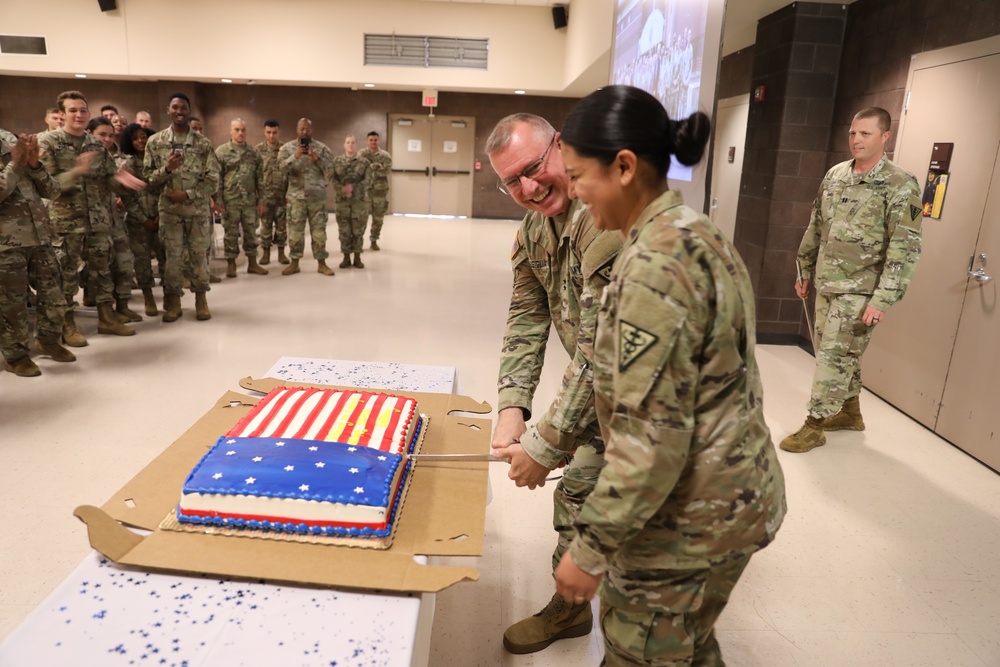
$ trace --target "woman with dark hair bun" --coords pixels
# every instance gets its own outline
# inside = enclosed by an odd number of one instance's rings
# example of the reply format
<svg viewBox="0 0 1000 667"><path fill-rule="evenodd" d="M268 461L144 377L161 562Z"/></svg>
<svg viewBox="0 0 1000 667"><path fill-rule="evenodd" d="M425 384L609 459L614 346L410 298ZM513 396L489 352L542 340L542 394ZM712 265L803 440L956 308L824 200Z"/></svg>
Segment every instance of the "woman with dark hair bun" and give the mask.
<svg viewBox="0 0 1000 667"><path fill-rule="evenodd" d="M699 112L680 122L672 121L656 98L637 88L610 85L581 100L569 114L561 134L561 149L573 196L587 204L598 228L621 230L626 236L600 309L594 351L594 393L600 425L606 444L606 465L577 519L576 537L556 570L557 590L566 600L589 600L599 591L606 665L723 665L713 627L752 554L772 542L786 512L783 475L763 416L761 379L754 355L756 333L753 290L746 268L734 247L705 216L683 205L680 195L669 189L666 177L672 155L683 165L697 164L710 136L710 120Z"/></svg>
<svg viewBox="0 0 1000 667"><path fill-rule="evenodd" d="M151 257L151 250L155 248L159 251L158 232L158 192L149 187L122 197L126 212L126 229L134 258L136 281L143 293L146 316L154 316L158 314L158 308L153 294L154 280ZM122 130L119 141L121 153L127 156L123 164L126 170L139 178L143 178L143 163L147 141L155 132L136 123L128 125ZM163 266L162 258L159 263Z"/></svg>

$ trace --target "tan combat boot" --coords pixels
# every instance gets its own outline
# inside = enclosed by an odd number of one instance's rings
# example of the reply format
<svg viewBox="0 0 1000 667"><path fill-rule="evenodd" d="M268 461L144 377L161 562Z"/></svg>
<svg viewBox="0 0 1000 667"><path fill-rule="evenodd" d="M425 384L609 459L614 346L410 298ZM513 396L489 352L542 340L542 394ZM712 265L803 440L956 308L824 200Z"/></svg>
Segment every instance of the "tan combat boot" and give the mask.
<svg viewBox="0 0 1000 667"><path fill-rule="evenodd" d="M86 338L78 331L75 324L74 311L70 309L64 314L64 322L62 335L64 343L71 347L84 347L88 345Z"/></svg>
<svg viewBox="0 0 1000 667"><path fill-rule="evenodd" d="M248 263L247 274L268 275L268 270L260 266L255 255L247 255Z"/></svg>
<svg viewBox="0 0 1000 667"><path fill-rule="evenodd" d="M148 316L155 316L159 314L156 302L153 293L152 288L146 288L142 290L144 300L145 314Z"/></svg>
<svg viewBox="0 0 1000 667"><path fill-rule="evenodd" d="M33 377L41 375L41 371L33 361L27 355L12 362L4 361L4 369L20 377Z"/></svg>
<svg viewBox="0 0 1000 667"><path fill-rule="evenodd" d="M137 313L128 308L128 299L122 299L116 298L116 306L115 311L122 323L142 321L142 317Z"/></svg>
<svg viewBox="0 0 1000 667"><path fill-rule="evenodd" d="M344 258L340 264L339 263L339 268L350 268L352 264L350 254L344 254Z"/></svg>
<svg viewBox="0 0 1000 667"><path fill-rule="evenodd" d="M830 417L821 420L821 425L824 431L844 430L865 431L865 425L860 410L859 396L856 396L846 400L838 413Z"/></svg>
<svg viewBox="0 0 1000 667"><path fill-rule="evenodd" d="M209 283L214 284L221 283L222 279L216 274L209 272ZM185 285L185 289L190 289L190 285ZM235 275L231 277L235 277Z"/></svg>
<svg viewBox="0 0 1000 667"><path fill-rule="evenodd" d="M266 265L270 264L270 247L262 247L261 257L259 263L262 265Z"/></svg>
<svg viewBox="0 0 1000 667"><path fill-rule="evenodd" d="M299 263L299 259L291 258L289 266L282 270L282 275L290 275L295 274L300 272Z"/></svg>
<svg viewBox="0 0 1000 667"><path fill-rule="evenodd" d="M571 605L559 594L555 593L549 603L539 612L510 626L504 633L503 643L508 652L515 654L525 654L540 651L559 639L581 637L591 633L593 622L591 606L589 602Z"/></svg>
<svg viewBox="0 0 1000 667"><path fill-rule="evenodd" d="M380 247L378 246L377 239L371 239L371 243L370 248L373 251L380 251Z"/></svg>
<svg viewBox="0 0 1000 667"><path fill-rule="evenodd" d="M163 299L164 303L164 312L162 318L162 322L173 322L180 318L182 312L181 305L181 297L178 295L165 294Z"/></svg>
<svg viewBox="0 0 1000 667"><path fill-rule="evenodd" d="M36 338L35 343L35 350L40 354L48 356L54 361L61 362L72 362L76 361L75 355L69 350L62 346L59 342L58 336L51 338Z"/></svg>
<svg viewBox="0 0 1000 667"><path fill-rule="evenodd" d="M135 330L126 326L118 320L118 318L110 303L103 303L98 305L98 333L122 336L130 336L135 334Z"/></svg>
<svg viewBox="0 0 1000 667"><path fill-rule="evenodd" d="M334 270L327 265L324 260L318 260L318 267L317 271L322 274L328 276L334 276Z"/></svg>
<svg viewBox="0 0 1000 667"><path fill-rule="evenodd" d="M826 444L826 439L823 430L821 420L810 415L807 418L804 425L795 433L782 440L780 444L780 448L786 451L797 453L805 453L816 447Z"/></svg>
<svg viewBox="0 0 1000 667"><path fill-rule="evenodd" d="M232 258L233 259L227 259L227 269L225 275L228 278L234 278L237 276L236 259Z"/></svg>
<svg viewBox="0 0 1000 667"><path fill-rule="evenodd" d="M197 292L195 295L196 319L201 320L207 320L211 318L211 314L207 304L206 292Z"/></svg>
<svg viewBox="0 0 1000 667"><path fill-rule="evenodd" d="M278 262L281 264L288 264L290 260L288 258L285 254L284 247L282 246L278 248Z"/></svg>
<svg viewBox="0 0 1000 667"><path fill-rule="evenodd" d="M355 253L353 261L353 267L361 269L365 268L361 260L360 253Z"/></svg>

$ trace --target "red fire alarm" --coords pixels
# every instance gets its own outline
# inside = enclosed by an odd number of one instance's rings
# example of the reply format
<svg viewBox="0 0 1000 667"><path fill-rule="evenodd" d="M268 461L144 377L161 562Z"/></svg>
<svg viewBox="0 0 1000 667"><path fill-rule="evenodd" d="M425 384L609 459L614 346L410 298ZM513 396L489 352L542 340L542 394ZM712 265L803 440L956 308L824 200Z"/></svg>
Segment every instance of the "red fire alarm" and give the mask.
<svg viewBox="0 0 1000 667"><path fill-rule="evenodd" d="M766 89L765 85L758 85L754 90L753 98L755 102L761 102L765 100L765 93Z"/></svg>

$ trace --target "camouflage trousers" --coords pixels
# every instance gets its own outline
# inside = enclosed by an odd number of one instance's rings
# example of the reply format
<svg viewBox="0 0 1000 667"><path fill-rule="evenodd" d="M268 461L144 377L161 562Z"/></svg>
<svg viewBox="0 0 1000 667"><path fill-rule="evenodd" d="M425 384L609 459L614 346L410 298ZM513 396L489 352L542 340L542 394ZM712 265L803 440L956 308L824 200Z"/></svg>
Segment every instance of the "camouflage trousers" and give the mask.
<svg viewBox="0 0 1000 667"><path fill-rule="evenodd" d="M749 561L748 555L709 569L620 572L612 567L602 580L600 592L601 598L600 622L605 644L605 657L601 664L611 667L651 666L658 667L721 667L725 665L714 632L714 625L728 602L731 593Z"/></svg>
<svg viewBox="0 0 1000 667"><path fill-rule="evenodd" d="M110 269L112 250L112 244L109 234L105 232L71 232L58 234L53 244L62 274L62 285L67 306L71 309L77 305L75 299L80 287L80 269L86 264L88 275L88 285L93 291L96 304L114 304L114 284Z"/></svg>
<svg viewBox="0 0 1000 667"><path fill-rule="evenodd" d="M166 253L166 266L163 287L164 294L182 296L185 267L185 261L190 265L191 292L195 293L210 291L207 252L211 241L212 227L211 219L208 215L181 216L160 212L159 234Z"/></svg>
<svg viewBox="0 0 1000 667"><path fill-rule="evenodd" d="M110 235L113 249L110 266L114 287L114 295L116 299L128 299L131 294L132 283L135 278L134 259L128 235L125 226L124 221L116 217L112 222L112 230ZM92 274L88 273L88 287L92 292L95 287Z"/></svg>
<svg viewBox="0 0 1000 667"><path fill-rule="evenodd" d="M329 256L326 248L327 238L326 228L328 220L325 200L293 199L288 199L286 203L288 235L290 254L291 259L300 259L304 256L305 242L305 229L308 222L310 232L312 253L315 260L324 260Z"/></svg>
<svg viewBox="0 0 1000 667"><path fill-rule="evenodd" d="M258 222L256 205L244 205L233 202L226 202L223 218L224 240L224 254L226 259L234 259L239 256L240 238L242 232L243 250L247 256L255 256L258 245L258 235L257 228Z"/></svg>
<svg viewBox="0 0 1000 667"><path fill-rule="evenodd" d="M273 200L269 199L264 202L264 211L260 216L260 238L261 246L266 249L274 245L280 248L285 246L287 242L286 206L284 198Z"/></svg>
<svg viewBox="0 0 1000 667"><path fill-rule="evenodd" d="M66 303L62 287L60 268L54 249L49 244L0 251L0 349L5 360L11 363L27 356L29 332L27 302L29 284L37 294L36 321L36 335L38 339L47 342L58 342L61 335Z"/></svg>
<svg viewBox="0 0 1000 667"><path fill-rule="evenodd" d="M808 409L810 415L819 418L825 418L836 414L847 399L859 395L862 387L860 360L870 341L873 329L863 324L862 317L871 296L855 294L818 294L816 298L815 329L816 349L816 366Z"/></svg>
<svg viewBox="0 0 1000 667"><path fill-rule="evenodd" d="M130 217L126 219L126 229L133 258L133 264L136 279L139 289L149 289L155 286L151 255L154 247L154 232L146 227L144 223L133 219Z"/></svg>
<svg viewBox="0 0 1000 667"><path fill-rule="evenodd" d="M557 544L552 556L553 572L576 535L574 524L580 510L594 488L604 463L604 442L597 436L592 434L586 444L579 444L570 462L561 470L562 478L558 481L553 496L553 525L557 533Z"/></svg>
<svg viewBox="0 0 1000 667"><path fill-rule="evenodd" d="M369 194L370 201L369 210L371 217L371 222L370 237L372 241L376 241L380 238L384 217L388 209L388 192L382 193L374 193L370 191Z"/></svg>
<svg viewBox="0 0 1000 667"><path fill-rule="evenodd" d="M342 254L362 253L363 247L364 235L368 217L368 202L364 199L350 199L345 201L338 201L336 208L336 217L338 228Z"/></svg>

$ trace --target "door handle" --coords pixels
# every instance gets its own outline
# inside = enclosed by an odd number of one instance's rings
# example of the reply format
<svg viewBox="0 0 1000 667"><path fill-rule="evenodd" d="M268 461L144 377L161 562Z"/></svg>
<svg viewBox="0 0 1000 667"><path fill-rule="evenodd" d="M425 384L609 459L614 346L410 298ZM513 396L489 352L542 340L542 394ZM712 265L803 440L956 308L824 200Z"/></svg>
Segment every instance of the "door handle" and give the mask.
<svg viewBox="0 0 1000 667"><path fill-rule="evenodd" d="M974 279L981 284L986 283L994 279L992 277L986 274L984 268L979 268L977 271L968 271L968 277Z"/></svg>
<svg viewBox="0 0 1000 667"><path fill-rule="evenodd" d="M432 176L436 176L437 175L437 171L436 167L433 167L431 173Z"/></svg>

